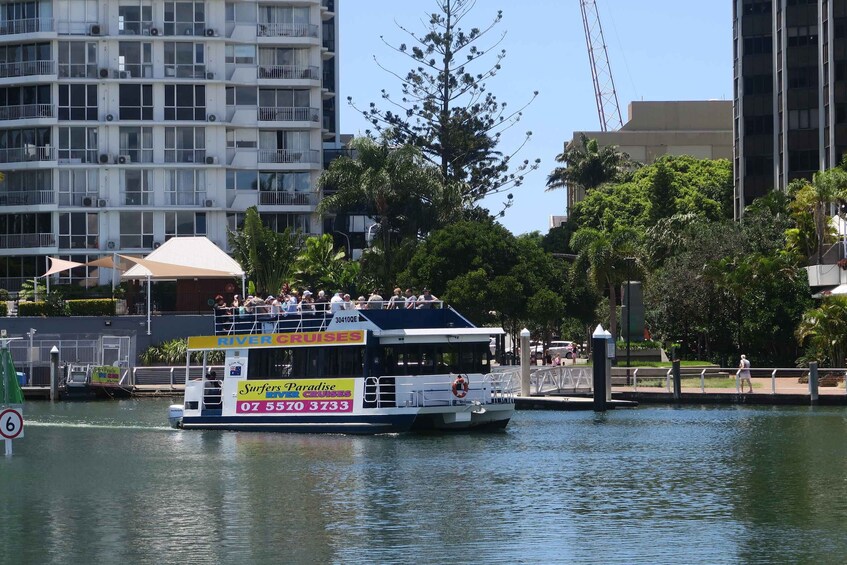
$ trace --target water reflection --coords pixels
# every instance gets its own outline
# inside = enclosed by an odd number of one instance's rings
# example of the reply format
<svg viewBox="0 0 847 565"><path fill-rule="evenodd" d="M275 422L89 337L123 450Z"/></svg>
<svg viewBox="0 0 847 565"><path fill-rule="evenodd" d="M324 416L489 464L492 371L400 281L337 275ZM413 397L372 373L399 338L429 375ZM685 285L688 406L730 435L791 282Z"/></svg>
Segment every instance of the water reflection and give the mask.
<svg viewBox="0 0 847 565"><path fill-rule="evenodd" d="M847 548L839 526L847 512L847 446L844 441L847 421L841 409L771 408L650 408L608 412L600 420L590 413L519 412L506 433L489 435L375 436L295 435L172 431L164 427L167 400L80 404L28 403L26 438L15 444L15 457L0 462L0 505L7 518L0 523L4 541L0 561L51 563L84 562L319 562L323 563L420 562L628 563L639 562L830 562Z"/></svg>

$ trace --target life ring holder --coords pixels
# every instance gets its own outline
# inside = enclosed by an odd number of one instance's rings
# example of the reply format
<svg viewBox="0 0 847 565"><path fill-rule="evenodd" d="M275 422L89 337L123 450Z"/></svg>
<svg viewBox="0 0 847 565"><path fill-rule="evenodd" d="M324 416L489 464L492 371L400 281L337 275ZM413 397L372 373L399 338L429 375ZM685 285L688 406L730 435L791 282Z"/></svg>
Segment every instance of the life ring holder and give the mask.
<svg viewBox="0 0 847 565"><path fill-rule="evenodd" d="M469 390L469 380L467 375L459 374L454 380L451 387L452 393L456 398L461 399L465 398Z"/></svg>

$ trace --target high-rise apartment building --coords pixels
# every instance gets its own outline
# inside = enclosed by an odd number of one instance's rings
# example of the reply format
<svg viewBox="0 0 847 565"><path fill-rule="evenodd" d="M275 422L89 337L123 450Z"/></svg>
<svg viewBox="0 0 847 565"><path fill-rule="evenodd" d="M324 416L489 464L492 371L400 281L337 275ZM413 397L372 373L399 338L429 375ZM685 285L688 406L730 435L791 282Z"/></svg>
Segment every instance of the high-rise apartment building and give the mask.
<svg viewBox="0 0 847 565"><path fill-rule="evenodd" d="M836 165L847 150L847 0L733 0L734 30L734 132L735 208L737 218L751 201L773 189L784 189L792 179L811 178L813 172Z"/></svg>
<svg viewBox="0 0 847 565"><path fill-rule="evenodd" d="M205 235L226 250L226 230L238 228L248 207L257 205L266 224L281 230L290 225L307 233L319 233L322 227L315 211L319 197L315 184L323 166L322 148L339 146L336 90L338 85L336 0L245 1L79 0L0 1L0 170L5 178L0 183L0 287L15 291L23 281L45 273L47 255L83 262L111 253L147 253L172 236ZM95 284L107 281L112 273L80 268L63 274L59 281Z"/></svg>

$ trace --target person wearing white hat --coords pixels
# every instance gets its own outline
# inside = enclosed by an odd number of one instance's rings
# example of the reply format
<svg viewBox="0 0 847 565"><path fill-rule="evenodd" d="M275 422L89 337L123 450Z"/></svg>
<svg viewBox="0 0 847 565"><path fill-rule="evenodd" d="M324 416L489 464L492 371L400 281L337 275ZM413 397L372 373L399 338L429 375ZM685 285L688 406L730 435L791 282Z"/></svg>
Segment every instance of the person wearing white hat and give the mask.
<svg viewBox="0 0 847 565"><path fill-rule="evenodd" d="M743 353L740 360L739 369L737 376L739 383L739 387L742 393L744 392L744 382L748 383L749 391L751 394L753 391L750 368L751 366L750 362Z"/></svg>

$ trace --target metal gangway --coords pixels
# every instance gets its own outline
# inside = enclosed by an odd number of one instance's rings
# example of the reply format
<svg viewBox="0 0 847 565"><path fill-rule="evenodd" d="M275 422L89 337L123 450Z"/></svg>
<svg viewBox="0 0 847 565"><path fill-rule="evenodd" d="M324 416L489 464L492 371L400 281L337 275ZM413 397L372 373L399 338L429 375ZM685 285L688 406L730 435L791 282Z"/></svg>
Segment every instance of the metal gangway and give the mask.
<svg viewBox="0 0 847 565"><path fill-rule="evenodd" d="M591 393L593 388L592 371L590 366L552 366L548 367L531 368L530 379L530 395L560 395L571 394L578 395ZM512 392L519 393L521 381L520 366L508 368L495 374L501 375L509 382Z"/></svg>

